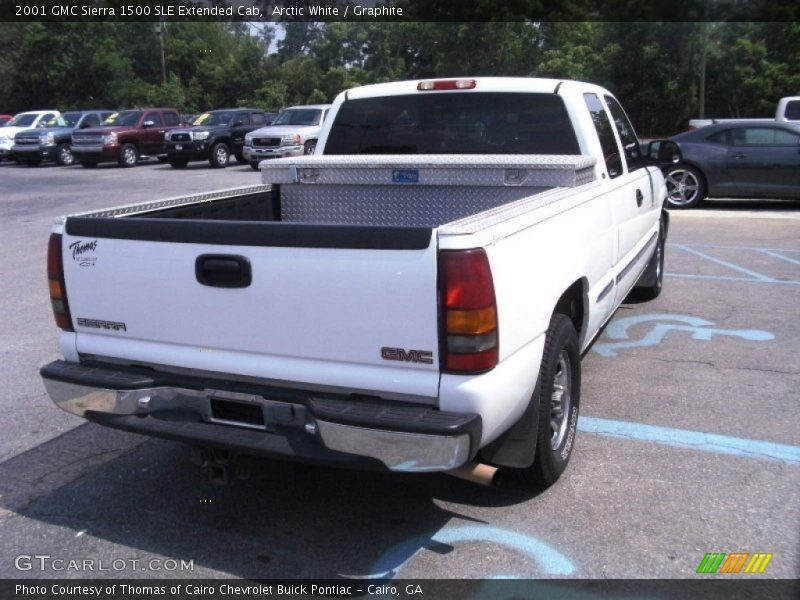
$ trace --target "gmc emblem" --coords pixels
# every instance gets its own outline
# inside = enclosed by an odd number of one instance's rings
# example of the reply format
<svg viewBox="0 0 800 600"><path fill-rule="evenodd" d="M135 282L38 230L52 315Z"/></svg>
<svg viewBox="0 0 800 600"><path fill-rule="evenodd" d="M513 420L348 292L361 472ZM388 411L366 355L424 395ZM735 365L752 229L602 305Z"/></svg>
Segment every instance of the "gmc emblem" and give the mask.
<svg viewBox="0 0 800 600"><path fill-rule="evenodd" d="M410 362L428 364L433 364L432 351L414 350L412 349L407 351L401 348L381 347L381 357L385 360L405 362Z"/></svg>

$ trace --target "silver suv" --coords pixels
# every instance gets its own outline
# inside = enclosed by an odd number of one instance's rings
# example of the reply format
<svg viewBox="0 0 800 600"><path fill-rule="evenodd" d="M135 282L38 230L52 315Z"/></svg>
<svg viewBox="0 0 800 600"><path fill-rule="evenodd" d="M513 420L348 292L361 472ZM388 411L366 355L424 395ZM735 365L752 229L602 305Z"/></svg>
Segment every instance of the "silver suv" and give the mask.
<svg viewBox="0 0 800 600"><path fill-rule="evenodd" d="M245 158L250 164L252 168L257 170L259 161L263 159L302 155L314 153L323 123L331 107L330 103L285 108L270 125L248 133L245 137L243 152Z"/></svg>

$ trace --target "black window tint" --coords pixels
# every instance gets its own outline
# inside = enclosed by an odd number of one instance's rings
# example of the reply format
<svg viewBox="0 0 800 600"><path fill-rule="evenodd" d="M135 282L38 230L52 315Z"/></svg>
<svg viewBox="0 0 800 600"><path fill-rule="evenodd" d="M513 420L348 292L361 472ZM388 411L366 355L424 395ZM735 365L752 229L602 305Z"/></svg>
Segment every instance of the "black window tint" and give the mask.
<svg viewBox="0 0 800 600"><path fill-rule="evenodd" d="M792 146L797 144L798 136L783 129L779 129L760 127L754 128L742 128L733 130L733 141L735 146Z"/></svg>
<svg viewBox="0 0 800 600"><path fill-rule="evenodd" d="M454 92L432 94L424 93L344 101L337 113L325 149L326 154L579 154L578 142L562 99L555 94Z"/></svg>
<svg viewBox="0 0 800 600"><path fill-rule="evenodd" d="M266 124L266 119L264 113L251 113L251 123L254 125L261 125Z"/></svg>
<svg viewBox="0 0 800 600"><path fill-rule="evenodd" d="M787 103L785 111L785 118L792 120L800 120L800 100L795 100Z"/></svg>
<svg viewBox="0 0 800 600"><path fill-rule="evenodd" d="M147 113L146 112L143 122L152 121L155 126L161 126L163 123L160 114L157 112L151 112Z"/></svg>
<svg viewBox="0 0 800 600"><path fill-rule="evenodd" d="M584 99L593 121L597 133L599 138L607 169L609 173L610 177L614 178L622 174L623 170L619 150L608 115L599 98L596 94L585 93Z"/></svg>
<svg viewBox="0 0 800 600"><path fill-rule="evenodd" d="M729 130L723 130L717 132L710 136L706 138L706 141L713 143L724 144L729 144Z"/></svg>
<svg viewBox="0 0 800 600"><path fill-rule="evenodd" d="M180 118L176 113L168 112L163 113L164 121L165 125L170 126L175 126L180 124Z"/></svg>
<svg viewBox="0 0 800 600"><path fill-rule="evenodd" d="M605 96L611 115L617 128L618 133L624 149L624 154L629 172L644 166L639 141L633 128L623 109L613 97Z"/></svg>

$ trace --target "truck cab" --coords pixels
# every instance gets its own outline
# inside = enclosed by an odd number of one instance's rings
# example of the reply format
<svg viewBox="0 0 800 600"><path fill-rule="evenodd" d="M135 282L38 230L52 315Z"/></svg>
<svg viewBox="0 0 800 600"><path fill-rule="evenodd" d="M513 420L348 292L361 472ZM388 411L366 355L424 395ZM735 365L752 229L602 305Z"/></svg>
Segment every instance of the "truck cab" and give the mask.
<svg viewBox="0 0 800 600"><path fill-rule="evenodd" d="M215 110L203 113L195 118L191 127L173 129L165 135L165 148L168 161L173 168L184 168L191 161L208 160L211 166L217 168L225 168L232 154L241 163L246 162L243 153L245 135L272 122L274 115L257 109L235 108Z"/></svg>
<svg viewBox="0 0 800 600"><path fill-rule="evenodd" d="M319 138L331 106L327 104L296 106L283 109L272 123L268 126L254 131L246 135L243 150L244 157L250 164L252 168L257 170L259 161L263 159L305 155L314 153Z"/></svg>
<svg viewBox="0 0 800 600"><path fill-rule="evenodd" d="M68 111L49 121L44 128L25 130L15 135L15 143L11 150L18 162L26 164L38 164L44 161L54 161L63 166L73 165L74 159L70 147L74 131L98 126L114 112L110 110L85 110L83 111Z"/></svg>
<svg viewBox="0 0 800 600"><path fill-rule="evenodd" d="M164 133L181 125L180 115L177 110L168 108L152 108L117 111L113 113L98 127L89 128L74 134L72 139L71 150L76 159L83 167L93 167L102 162L116 162L123 167L135 167L141 158L152 156L164 157Z"/></svg>

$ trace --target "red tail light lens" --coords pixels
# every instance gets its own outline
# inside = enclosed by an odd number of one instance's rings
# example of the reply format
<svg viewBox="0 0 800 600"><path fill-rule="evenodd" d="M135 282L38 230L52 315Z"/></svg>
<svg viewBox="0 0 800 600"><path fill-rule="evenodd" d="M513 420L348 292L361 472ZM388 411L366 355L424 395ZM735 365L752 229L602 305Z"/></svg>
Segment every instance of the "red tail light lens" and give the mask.
<svg viewBox="0 0 800 600"><path fill-rule="evenodd" d="M58 234L51 234L48 245L47 264L48 284L52 308L57 326L65 331L74 331L71 320L65 287L62 256L62 236Z"/></svg>
<svg viewBox="0 0 800 600"><path fill-rule="evenodd" d="M499 359L496 302L491 271L487 256L483 248L470 250L444 251L440 252L440 272L442 280L443 326L445 339L443 343L443 362L445 371L456 373L477 373L487 371L495 367Z"/></svg>

